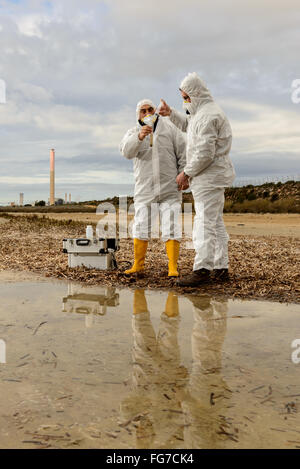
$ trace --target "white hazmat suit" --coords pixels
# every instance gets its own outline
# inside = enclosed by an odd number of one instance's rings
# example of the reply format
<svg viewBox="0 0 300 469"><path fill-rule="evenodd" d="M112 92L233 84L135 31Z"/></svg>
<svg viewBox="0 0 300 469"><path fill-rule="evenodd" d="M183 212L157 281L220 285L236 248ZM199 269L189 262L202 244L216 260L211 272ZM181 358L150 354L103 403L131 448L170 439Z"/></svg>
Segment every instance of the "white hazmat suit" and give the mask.
<svg viewBox="0 0 300 469"><path fill-rule="evenodd" d="M181 206L181 195L176 184L176 177L184 169L186 162L186 143L183 134L171 124L168 118L158 117L158 121L153 134L153 147L150 146L150 135L141 141L138 136L141 129L139 121L140 108L146 103L155 109L155 105L149 100L143 100L138 103L136 111L137 125L126 133L120 145L120 150L123 156L134 161L135 188L134 193L135 217L133 229L133 237L147 241L151 235L151 227L156 214L154 206L151 214L151 204L157 203L161 217L162 241L170 239L181 239L181 228L176 221L176 216L170 227L169 206L173 207L177 210L176 206Z"/></svg>
<svg viewBox="0 0 300 469"><path fill-rule="evenodd" d="M159 213L162 239L166 244L166 248L169 260L169 276L178 276L177 263L179 252L179 242L182 236L181 221L181 202L182 198L176 182L176 177L184 169L186 162L186 143L184 135L171 123L169 119L158 116L153 127L153 133L140 140L139 136L143 123L139 120L141 107L146 104L156 109L151 100L144 100L139 102L136 109L137 125L126 133L120 145L121 154L128 159L133 159L134 165L135 187L134 196L135 216L133 228L133 232L135 255L135 262L133 267L124 273L131 274L143 270L148 241L151 235L155 234L154 223Z"/></svg>
<svg viewBox="0 0 300 469"><path fill-rule="evenodd" d="M221 108L215 103L205 84L196 73L190 73L181 83L180 90L184 91L191 99L191 103L186 103L185 107L191 115L185 115L172 108L170 119L178 128L187 133L187 163L183 172L190 177L190 185L194 198L196 215L194 221L193 237L194 247L196 252L193 270L206 269L210 271L214 269L228 269L228 242L229 238L223 220L224 196L224 188L232 185L235 177L235 171L229 156L232 139L232 132L229 122Z"/></svg>

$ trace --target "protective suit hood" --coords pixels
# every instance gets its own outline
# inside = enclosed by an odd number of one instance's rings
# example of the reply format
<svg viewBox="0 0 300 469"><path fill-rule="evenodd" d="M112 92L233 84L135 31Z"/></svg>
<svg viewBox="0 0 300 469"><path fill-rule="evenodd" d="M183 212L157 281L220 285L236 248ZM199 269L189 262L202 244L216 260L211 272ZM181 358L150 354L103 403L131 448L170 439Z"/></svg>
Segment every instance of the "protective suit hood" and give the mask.
<svg viewBox="0 0 300 469"><path fill-rule="evenodd" d="M135 181L134 200L135 204L150 204L156 202L157 200L180 199L181 194L178 190L176 179L177 175L184 170L186 162L186 142L182 133L171 123L169 119L157 118L153 127L153 145L150 147L151 139L151 135L146 136L142 141L138 138L141 130L141 125L137 124L126 133L121 142L120 147L121 154L126 158L133 160ZM152 100L143 100L137 104L137 118L142 104L153 106ZM140 232L146 228L141 221ZM140 239L146 239L148 238L136 236ZM138 215L135 219L138 221ZM156 123L158 123L155 130Z"/></svg>
<svg viewBox="0 0 300 469"><path fill-rule="evenodd" d="M180 85L180 90L184 91L191 99L191 105L189 111L191 114L195 114L200 106L205 103L213 100L213 99L204 81L200 78L196 72L188 74L183 80Z"/></svg>
<svg viewBox="0 0 300 469"><path fill-rule="evenodd" d="M144 99L140 101L139 101L136 108L136 119L139 124L139 117L140 111L142 106L146 104L153 107L155 110L156 108L156 107L154 103L149 99Z"/></svg>

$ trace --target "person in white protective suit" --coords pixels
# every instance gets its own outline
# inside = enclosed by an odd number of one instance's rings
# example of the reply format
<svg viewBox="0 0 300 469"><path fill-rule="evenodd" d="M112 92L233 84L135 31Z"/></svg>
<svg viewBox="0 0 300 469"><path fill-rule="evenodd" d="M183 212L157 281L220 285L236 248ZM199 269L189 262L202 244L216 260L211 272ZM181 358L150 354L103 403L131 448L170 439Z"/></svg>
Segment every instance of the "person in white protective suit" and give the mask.
<svg viewBox="0 0 300 469"><path fill-rule="evenodd" d="M159 113L163 116L169 116L172 123L187 134L187 162L183 172L177 178L178 187L183 188L189 182L194 198L196 215L194 220L193 237L195 256L193 274L179 280L178 285L183 286L196 286L214 279L219 281L228 280L228 242L229 238L223 221L224 193L225 188L231 186L235 177L235 171L229 156L232 139L232 131L228 120L221 108L215 103L205 84L196 73L189 73L180 84L180 89L184 102L183 106L187 114L185 115L168 106L166 102L162 99Z"/></svg>
<svg viewBox="0 0 300 469"><path fill-rule="evenodd" d="M186 420L184 428L184 440L187 447L192 449L196 448L203 449L220 449L228 445L228 438L236 442L237 435L227 419L228 410L231 404L232 392L225 380L222 363L224 343L226 337L228 304L227 300L216 300L206 296L189 295L185 298L191 301L193 308L194 322L191 340L192 358L192 364L187 385L184 391L182 402L182 408ZM222 428L226 428L227 435L225 440Z"/></svg>
<svg viewBox="0 0 300 469"><path fill-rule="evenodd" d="M179 255L180 241L182 233L181 226L181 194L178 189L176 178L184 169L186 162L186 142L183 134L168 119L161 117L155 113L156 108L151 100L146 99L139 102L136 109L137 125L126 133L120 145L121 154L128 159L134 159L135 188L134 197L135 215L133 228L134 248L134 263L131 269L127 270L124 274L133 274L143 270L148 243L155 220L159 212L163 240L166 244L166 250L169 262L168 277L178 277L177 263Z"/></svg>
<svg viewBox="0 0 300 469"><path fill-rule="evenodd" d="M137 448L145 448L154 447L158 444L165 448L171 448L174 443L178 443L177 437L182 439L184 427L184 416L181 410L181 389L187 381L188 372L181 362L181 356L179 340L180 322L180 316L178 298L173 292L169 292L165 305L164 312L161 314L157 333L153 326L144 290L135 289L134 294L132 325L133 335L132 358L132 374L129 382L130 392L120 404L121 418L124 422L135 420L138 415L138 425L135 431Z"/></svg>

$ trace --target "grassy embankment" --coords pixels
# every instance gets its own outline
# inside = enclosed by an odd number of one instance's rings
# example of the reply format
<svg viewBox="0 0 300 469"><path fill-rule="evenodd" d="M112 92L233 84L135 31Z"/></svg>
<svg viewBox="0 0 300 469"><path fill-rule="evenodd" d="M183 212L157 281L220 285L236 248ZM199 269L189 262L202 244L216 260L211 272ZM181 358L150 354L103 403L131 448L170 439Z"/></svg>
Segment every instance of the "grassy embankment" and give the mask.
<svg viewBox="0 0 300 469"><path fill-rule="evenodd" d="M300 213L300 181L289 181L285 183L268 183L258 186L249 185L242 187L234 187L226 189L225 194L225 202L224 213ZM93 200L71 205L67 204L65 205L38 207L0 207L0 212L48 213L93 213L99 204L105 202L109 202L118 207L119 203L118 197L114 197L103 200ZM191 192L187 192L183 194L183 203L193 203L193 198ZM133 197L129 196L127 199L128 206L133 203Z"/></svg>

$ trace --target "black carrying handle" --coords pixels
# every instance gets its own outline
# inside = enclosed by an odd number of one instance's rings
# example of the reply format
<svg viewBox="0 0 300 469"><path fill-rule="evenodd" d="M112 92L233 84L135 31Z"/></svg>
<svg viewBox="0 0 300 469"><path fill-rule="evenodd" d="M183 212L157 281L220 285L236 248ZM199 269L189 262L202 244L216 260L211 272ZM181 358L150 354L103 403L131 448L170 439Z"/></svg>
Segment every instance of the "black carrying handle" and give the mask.
<svg viewBox="0 0 300 469"><path fill-rule="evenodd" d="M85 238L80 238L82 239L77 239L76 241L76 245L79 246L88 246L90 244L90 240Z"/></svg>

